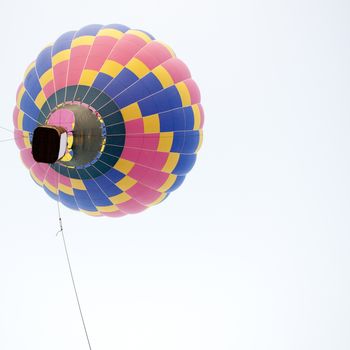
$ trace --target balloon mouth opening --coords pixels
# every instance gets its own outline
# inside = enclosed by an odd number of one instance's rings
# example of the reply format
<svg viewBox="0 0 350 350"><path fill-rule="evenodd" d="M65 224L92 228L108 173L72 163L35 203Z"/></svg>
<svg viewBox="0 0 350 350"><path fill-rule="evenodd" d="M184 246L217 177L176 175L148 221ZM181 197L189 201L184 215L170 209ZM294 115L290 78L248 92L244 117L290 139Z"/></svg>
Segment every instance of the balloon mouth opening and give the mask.
<svg viewBox="0 0 350 350"><path fill-rule="evenodd" d="M41 163L53 164L59 162L60 165L73 168L83 168L92 164L100 157L106 143L106 130L103 120L97 112L89 108L85 105L73 103L67 103L54 110L48 118L45 125L39 126L34 130L32 144L32 153L35 161Z"/></svg>
<svg viewBox="0 0 350 350"><path fill-rule="evenodd" d="M66 130L60 126L53 126L40 126L35 129L33 134L32 147L32 151L33 157L36 162L43 163L52 164L56 162L64 156L66 152L68 135Z"/></svg>

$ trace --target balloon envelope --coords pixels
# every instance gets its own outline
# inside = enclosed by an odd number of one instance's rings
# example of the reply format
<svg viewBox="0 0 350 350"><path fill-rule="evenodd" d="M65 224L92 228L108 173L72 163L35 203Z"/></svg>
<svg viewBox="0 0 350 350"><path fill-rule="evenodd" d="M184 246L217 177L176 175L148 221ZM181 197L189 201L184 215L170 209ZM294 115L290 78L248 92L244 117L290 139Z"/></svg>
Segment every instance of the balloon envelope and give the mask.
<svg viewBox="0 0 350 350"><path fill-rule="evenodd" d="M156 40L149 34L140 30L134 30L122 25L89 25L77 31L68 32L62 35L51 45L45 48L28 68L17 94L17 102L14 112L14 122L17 144L23 161L35 182L45 190L48 195L68 207L91 215L116 217L139 212L164 200L169 194L180 186L196 161L196 155L201 145L204 116L200 100L200 92L187 67L168 46ZM68 141L65 155L55 163L49 164L34 161L32 150L33 131L38 127L55 125L66 130Z"/></svg>

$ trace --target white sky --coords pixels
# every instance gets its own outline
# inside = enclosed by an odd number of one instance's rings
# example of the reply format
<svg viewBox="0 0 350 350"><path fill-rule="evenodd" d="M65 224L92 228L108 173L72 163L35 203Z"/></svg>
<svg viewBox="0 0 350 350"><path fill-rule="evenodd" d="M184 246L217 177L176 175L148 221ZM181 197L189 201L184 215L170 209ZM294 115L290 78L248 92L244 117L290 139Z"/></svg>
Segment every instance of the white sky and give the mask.
<svg viewBox="0 0 350 350"><path fill-rule="evenodd" d="M121 23L146 30L172 46L180 58L188 64L201 89L206 116L205 139L197 164L182 187L162 204L141 214L120 219L95 219L64 209L63 214L67 238L93 350L215 350L292 350L327 349L348 350L350 346L350 227L349 100L350 86L349 3L345 1L310 0L222 1L135 1L21 1L13 0L0 3L1 56L0 125L11 127L16 90L25 69L43 47L64 32L91 23ZM1 143L0 192L1 196L0 257L0 350L38 350L87 349L66 264L61 240L54 235L58 229L56 204L33 183L21 162L14 144ZM9 138L5 132L0 132L1 138Z"/></svg>

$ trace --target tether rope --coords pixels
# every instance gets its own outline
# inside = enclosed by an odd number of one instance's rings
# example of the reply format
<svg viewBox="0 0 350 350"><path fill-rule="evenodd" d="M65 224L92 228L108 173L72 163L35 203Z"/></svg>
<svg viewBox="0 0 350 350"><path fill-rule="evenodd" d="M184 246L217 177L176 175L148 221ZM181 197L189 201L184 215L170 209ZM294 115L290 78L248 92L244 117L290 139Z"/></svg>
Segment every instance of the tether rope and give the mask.
<svg viewBox="0 0 350 350"><path fill-rule="evenodd" d="M81 319L85 333L87 342L90 350L92 350L92 349L84 318L80 302L79 297L77 290L73 272L67 247L66 239L65 238L61 213L59 200L57 200L58 215L59 221L60 230L58 231L56 235L61 234L64 246L65 252L66 257L69 269L72 282L75 294L78 307Z"/></svg>

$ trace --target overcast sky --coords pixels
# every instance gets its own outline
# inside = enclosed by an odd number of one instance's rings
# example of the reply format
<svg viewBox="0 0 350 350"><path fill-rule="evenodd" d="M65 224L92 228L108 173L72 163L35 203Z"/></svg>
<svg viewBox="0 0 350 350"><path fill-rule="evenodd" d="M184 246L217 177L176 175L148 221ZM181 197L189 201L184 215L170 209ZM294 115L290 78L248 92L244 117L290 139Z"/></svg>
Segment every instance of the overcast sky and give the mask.
<svg viewBox="0 0 350 350"><path fill-rule="evenodd" d="M0 3L1 55L0 126L12 127L12 115L17 87L27 66L47 43L53 42L61 33L93 23L120 23L145 30L172 46L178 56L187 63L201 90L206 117L204 143L196 164L181 188L160 205L139 214L118 219L94 218L64 208L62 212L70 253L93 350L311 350L348 350L350 346L350 168L349 159L350 139L349 97L350 89L350 6L348 1L312 0L172 1L149 0L113 1L23 1L13 0ZM54 235L58 229L56 205L30 178L13 143L1 143L0 188L1 200L0 249L0 348L8 350L88 350L76 305L61 240ZM1 139L10 137L4 132L0 132Z"/></svg>

